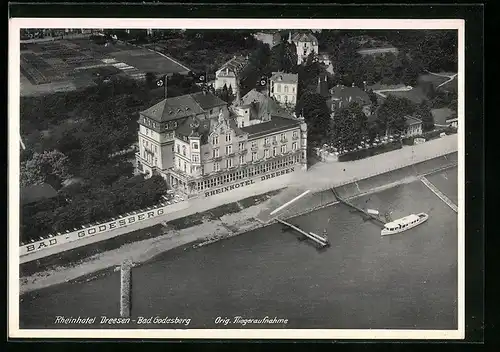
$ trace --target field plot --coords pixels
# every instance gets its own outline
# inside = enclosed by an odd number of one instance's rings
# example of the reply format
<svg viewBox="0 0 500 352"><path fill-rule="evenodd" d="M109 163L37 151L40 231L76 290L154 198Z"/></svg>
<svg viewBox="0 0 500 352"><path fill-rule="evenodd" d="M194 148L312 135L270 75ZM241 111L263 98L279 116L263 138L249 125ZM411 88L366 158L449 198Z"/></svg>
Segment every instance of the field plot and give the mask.
<svg viewBox="0 0 500 352"><path fill-rule="evenodd" d="M116 75L125 75L135 79L144 79L147 71L155 74L188 73L190 69L165 55L156 53L150 50L130 45L122 42L110 43L106 45L99 45L86 38L63 40L41 43L21 44L20 68L21 76L21 95L25 96L46 94L56 91L65 91L79 89L94 85L98 77L104 78Z"/></svg>

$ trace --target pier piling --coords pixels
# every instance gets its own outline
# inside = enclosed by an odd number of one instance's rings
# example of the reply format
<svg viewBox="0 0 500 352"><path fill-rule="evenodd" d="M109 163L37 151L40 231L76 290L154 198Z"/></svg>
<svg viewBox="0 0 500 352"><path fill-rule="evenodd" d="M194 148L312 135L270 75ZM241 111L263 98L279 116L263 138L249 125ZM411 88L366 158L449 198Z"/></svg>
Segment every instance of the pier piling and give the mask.
<svg viewBox="0 0 500 352"><path fill-rule="evenodd" d="M131 274L132 262L128 260L122 263L120 269L121 278L120 283L120 316L124 318L130 317L131 313L131 300L132 272Z"/></svg>
<svg viewBox="0 0 500 352"><path fill-rule="evenodd" d="M287 226L303 235L304 237L309 239L313 241L322 247L326 247L330 245L327 239L324 239L317 235L313 233L308 233L299 228L298 227L277 218L275 220L282 224Z"/></svg>

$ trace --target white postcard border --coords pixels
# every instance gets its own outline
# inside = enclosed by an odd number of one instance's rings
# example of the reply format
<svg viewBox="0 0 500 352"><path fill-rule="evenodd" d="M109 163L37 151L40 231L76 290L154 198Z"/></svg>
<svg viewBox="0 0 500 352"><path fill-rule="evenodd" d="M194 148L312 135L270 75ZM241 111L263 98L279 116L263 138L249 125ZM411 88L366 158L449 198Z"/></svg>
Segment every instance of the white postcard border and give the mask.
<svg viewBox="0 0 500 352"><path fill-rule="evenodd" d="M8 119L9 155L8 174L9 178L8 203L9 212L8 269L8 335L12 338L112 338L202 339L447 339L465 339L465 211L465 128L464 107L465 43L464 20L458 19L266 19L157 19L65 18L10 18L9 23L9 88ZM265 29L295 28L302 29L458 29L458 117L459 121L458 138L459 142L458 151L458 275L458 330L372 330L306 329L190 329L183 330L137 329L62 330L54 329L43 330L19 329L19 203L20 195L19 180L20 158L20 108L20 28L118 28L219 29L223 28L240 29L248 28Z"/></svg>

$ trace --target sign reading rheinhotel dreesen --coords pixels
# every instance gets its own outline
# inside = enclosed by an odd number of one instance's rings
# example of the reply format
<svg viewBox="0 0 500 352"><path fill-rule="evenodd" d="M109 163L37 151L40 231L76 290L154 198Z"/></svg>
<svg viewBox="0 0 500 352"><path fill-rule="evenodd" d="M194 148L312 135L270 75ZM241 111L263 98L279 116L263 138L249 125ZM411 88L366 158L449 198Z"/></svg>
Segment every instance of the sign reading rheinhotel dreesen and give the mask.
<svg viewBox="0 0 500 352"><path fill-rule="evenodd" d="M243 181L238 183L222 187L218 189L205 192L205 197L207 197L225 192L243 187L250 185L255 183L254 180L246 180L248 181ZM271 173L260 177L260 181L264 181L273 178L286 174L293 172L296 168L292 167L287 169Z"/></svg>

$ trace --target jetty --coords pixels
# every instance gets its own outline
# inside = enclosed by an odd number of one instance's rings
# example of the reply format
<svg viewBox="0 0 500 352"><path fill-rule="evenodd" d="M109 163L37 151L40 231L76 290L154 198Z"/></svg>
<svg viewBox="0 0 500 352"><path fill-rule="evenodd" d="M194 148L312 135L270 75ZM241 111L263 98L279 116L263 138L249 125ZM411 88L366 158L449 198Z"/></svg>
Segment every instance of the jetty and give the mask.
<svg viewBox="0 0 500 352"><path fill-rule="evenodd" d="M384 228L385 222L377 216L353 204L340 196L336 190L332 186L331 190L337 200L343 204L344 204L350 207L356 211L361 213L365 215L365 216L379 224L382 228L383 226Z"/></svg>
<svg viewBox="0 0 500 352"><path fill-rule="evenodd" d="M326 247L330 245L328 239L323 238L311 232L308 233L298 227L280 219L276 218L276 221L298 232L304 236L305 237L311 240L320 246L321 248Z"/></svg>
<svg viewBox="0 0 500 352"><path fill-rule="evenodd" d="M426 186L437 196L446 204L456 213L458 213L458 207L445 195L435 186L434 186L425 176L421 178L422 183Z"/></svg>

